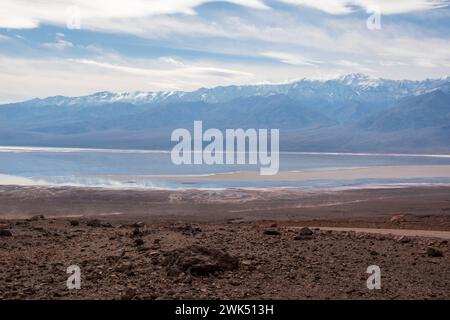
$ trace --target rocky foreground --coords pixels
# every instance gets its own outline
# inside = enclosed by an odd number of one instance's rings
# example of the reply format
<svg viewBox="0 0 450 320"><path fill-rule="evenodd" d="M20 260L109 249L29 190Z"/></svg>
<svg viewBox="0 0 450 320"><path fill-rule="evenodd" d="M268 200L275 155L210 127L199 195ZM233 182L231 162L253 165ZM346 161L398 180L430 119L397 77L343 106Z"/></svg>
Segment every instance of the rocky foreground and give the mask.
<svg viewBox="0 0 450 320"><path fill-rule="evenodd" d="M263 222L233 223L209 223L112 221L90 218L71 219L65 218L49 219L39 215L29 219L0 221L0 299L425 299L450 299L450 253L448 241L438 239L399 237L348 232L324 231L312 228L302 228L302 224ZM378 265L381 270L381 290L369 290L365 282L369 276L366 271L369 265ZM81 271L81 289L68 290L66 283L68 278L67 267L78 265Z"/></svg>

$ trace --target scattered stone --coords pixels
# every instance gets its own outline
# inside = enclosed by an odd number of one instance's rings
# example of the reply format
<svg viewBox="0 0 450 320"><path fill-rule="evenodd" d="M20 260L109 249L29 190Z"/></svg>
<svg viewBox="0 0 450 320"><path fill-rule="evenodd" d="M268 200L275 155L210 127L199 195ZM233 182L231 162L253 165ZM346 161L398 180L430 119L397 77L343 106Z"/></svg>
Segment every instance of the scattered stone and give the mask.
<svg viewBox="0 0 450 320"><path fill-rule="evenodd" d="M397 215L395 215L391 217L390 221L391 222L389 223L398 224L405 221L406 219L405 220L405 215L401 214Z"/></svg>
<svg viewBox="0 0 450 320"><path fill-rule="evenodd" d="M120 272L131 272L133 268L133 264L129 262L124 262L118 266L116 270Z"/></svg>
<svg viewBox="0 0 450 320"><path fill-rule="evenodd" d="M12 235L11 231L10 231L6 229L0 229L0 236L12 236Z"/></svg>
<svg viewBox="0 0 450 320"><path fill-rule="evenodd" d="M243 260L242 262L241 260L241 265L245 266L249 266L253 264L252 263L250 260Z"/></svg>
<svg viewBox="0 0 450 320"><path fill-rule="evenodd" d="M11 228L9 227L11 226L5 223L0 223L0 230L3 230Z"/></svg>
<svg viewBox="0 0 450 320"><path fill-rule="evenodd" d="M107 228L111 228L113 227L111 223L104 221L101 222L101 227Z"/></svg>
<svg viewBox="0 0 450 320"><path fill-rule="evenodd" d="M145 224L143 222L139 221L140 222L133 223L131 226L134 228L141 228L145 226Z"/></svg>
<svg viewBox="0 0 450 320"><path fill-rule="evenodd" d="M101 227L101 221L97 219L91 219L86 222L86 225L92 227Z"/></svg>
<svg viewBox="0 0 450 320"><path fill-rule="evenodd" d="M220 272L230 270L236 270L239 266L239 259L221 250L203 247L196 245L174 250L171 250L167 255L165 263L168 275L173 276L178 275L182 273L191 274L195 276L200 276L209 275L216 272Z"/></svg>
<svg viewBox="0 0 450 320"><path fill-rule="evenodd" d="M247 221L243 218L233 218L231 219L227 219L227 224L241 224L246 222Z"/></svg>
<svg viewBox="0 0 450 320"><path fill-rule="evenodd" d="M45 220L45 216L43 215L37 215L33 216L28 220L33 221Z"/></svg>
<svg viewBox="0 0 450 320"><path fill-rule="evenodd" d="M411 239L405 236L400 236L397 240L397 242L402 243L407 243L411 242Z"/></svg>
<svg viewBox="0 0 450 320"><path fill-rule="evenodd" d="M194 225L188 224L185 224L181 225L175 225L171 227L172 230L180 232L184 235L187 235L194 236L197 234L202 232L202 229L199 227Z"/></svg>
<svg viewBox="0 0 450 320"><path fill-rule="evenodd" d="M110 228L112 227L111 223L105 221L101 221L97 219L91 219L86 222L86 225L91 227L100 228L98 227Z"/></svg>
<svg viewBox="0 0 450 320"><path fill-rule="evenodd" d="M133 288L127 288L123 294L122 292L121 299L124 300L132 300L136 295L136 290Z"/></svg>
<svg viewBox="0 0 450 320"><path fill-rule="evenodd" d="M428 256L433 257L441 257L443 256L443 252L440 250L430 247L426 249L428 250L426 251Z"/></svg>
<svg viewBox="0 0 450 320"><path fill-rule="evenodd" d="M263 231L263 234L268 235L281 235L281 232L278 230L274 228L269 228L271 229L267 229Z"/></svg>

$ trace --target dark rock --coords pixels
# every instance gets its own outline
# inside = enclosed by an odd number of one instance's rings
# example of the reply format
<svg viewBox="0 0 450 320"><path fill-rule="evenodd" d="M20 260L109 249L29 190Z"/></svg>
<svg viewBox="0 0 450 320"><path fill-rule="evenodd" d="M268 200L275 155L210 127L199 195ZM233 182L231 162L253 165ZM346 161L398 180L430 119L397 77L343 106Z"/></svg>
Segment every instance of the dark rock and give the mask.
<svg viewBox="0 0 450 320"><path fill-rule="evenodd" d="M294 240L308 240L313 238L313 231L307 227L304 227L300 229L298 233L294 238Z"/></svg>
<svg viewBox="0 0 450 320"><path fill-rule="evenodd" d="M140 246L144 245L145 241L140 238L137 238L134 242L136 246Z"/></svg>
<svg viewBox="0 0 450 320"><path fill-rule="evenodd" d="M311 236L313 235L313 231L307 227L302 227L304 228L301 228L298 234L299 235L307 236Z"/></svg>
<svg viewBox="0 0 450 320"><path fill-rule="evenodd" d="M90 219L92 220L88 220L86 223L87 226L98 228L101 227L107 228L111 228L112 226L109 222L103 221L96 219Z"/></svg>
<svg viewBox="0 0 450 320"><path fill-rule="evenodd" d="M107 228L111 228L113 227L111 223L104 221L101 222L101 227Z"/></svg>
<svg viewBox="0 0 450 320"><path fill-rule="evenodd" d="M263 234L268 235L281 235L281 232L278 230L274 228L269 228L271 229L267 229L263 231Z"/></svg>
<svg viewBox="0 0 450 320"><path fill-rule="evenodd" d="M191 274L197 276L209 275L213 273L231 270L236 270L239 266L239 259L220 250L193 245L185 248L178 249L168 252L165 263L168 274L172 276L182 274L180 273Z"/></svg>
<svg viewBox="0 0 450 320"><path fill-rule="evenodd" d="M437 249L430 247L426 249L428 250L426 251L428 256L433 257L441 257L443 256L443 252Z"/></svg>
<svg viewBox="0 0 450 320"><path fill-rule="evenodd" d="M187 235L194 236L197 234L202 232L202 229L199 227L194 225L188 224L185 224L181 225L173 225L171 228L172 230L180 232L184 235Z"/></svg>
<svg viewBox="0 0 450 320"><path fill-rule="evenodd" d="M312 238L312 236L308 236L296 235L294 238L294 240L311 240Z"/></svg>
<svg viewBox="0 0 450 320"><path fill-rule="evenodd" d="M12 236L12 235L11 231L10 231L6 229L0 229L0 236Z"/></svg>
<svg viewBox="0 0 450 320"><path fill-rule="evenodd" d="M131 226L134 228L141 228L145 226L146 225L142 222L135 222L137 223L133 223Z"/></svg>
<svg viewBox="0 0 450 320"><path fill-rule="evenodd" d="M79 225L79 221L77 220L70 220L69 222L71 226L78 226Z"/></svg>
<svg viewBox="0 0 450 320"><path fill-rule="evenodd" d="M86 225L92 227L101 227L101 221L97 219L91 219L86 222Z"/></svg>
<svg viewBox="0 0 450 320"><path fill-rule="evenodd" d="M145 234L138 228L136 228L132 231L131 236L132 237L141 237Z"/></svg>

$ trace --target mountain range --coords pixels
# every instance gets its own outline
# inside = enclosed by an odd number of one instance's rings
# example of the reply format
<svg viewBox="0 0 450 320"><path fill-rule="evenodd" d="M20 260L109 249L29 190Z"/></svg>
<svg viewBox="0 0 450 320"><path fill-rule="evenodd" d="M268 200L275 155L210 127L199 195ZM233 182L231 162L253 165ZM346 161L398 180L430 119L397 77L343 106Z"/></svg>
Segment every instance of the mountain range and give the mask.
<svg viewBox="0 0 450 320"><path fill-rule="evenodd" d="M227 128L280 128L280 149L288 151L430 152L437 153L450 152L450 77L417 81L374 78L361 74L351 74L334 79L324 80L304 79L289 83L202 88L191 92L180 91L120 93L102 92L80 97L70 97L58 96L0 105L0 145L81 147L140 148L170 149L173 144L170 140L170 132L176 128L192 129L194 120L203 120L204 127Z"/></svg>

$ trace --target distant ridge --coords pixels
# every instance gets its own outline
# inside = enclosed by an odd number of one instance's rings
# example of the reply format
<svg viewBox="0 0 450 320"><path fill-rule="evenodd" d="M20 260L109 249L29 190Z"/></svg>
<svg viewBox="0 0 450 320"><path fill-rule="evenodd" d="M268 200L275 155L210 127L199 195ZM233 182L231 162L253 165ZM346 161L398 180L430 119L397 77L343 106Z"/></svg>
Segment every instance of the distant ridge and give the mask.
<svg viewBox="0 0 450 320"><path fill-rule="evenodd" d="M306 78L288 83L278 84L246 85L240 85L220 86L212 88L202 88L189 92L182 91L136 92L115 93L106 91L78 97L55 96L42 99L37 98L23 102L38 105L56 105L60 106L81 105L97 105L121 102L125 103L140 104L170 102L188 102L201 101L214 103L225 102L238 98L254 96L266 96L276 94L284 94L295 98L316 97L320 95L337 98L348 99L363 95L370 96L376 96L384 93L396 98L409 95L426 93L428 91L437 89L450 82L450 77L437 79L415 80L392 80L372 77L359 73L354 73L330 79L319 80ZM450 90L447 85L446 91Z"/></svg>
<svg viewBox="0 0 450 320"><path fill-rule="evenodd" d="M136 148L170 149L170 133L175 127L191 128L194 120L202 120L206 126L221 128L279 128L281 135L281 149L294 151L387 152L418 152L445 153L450 152L450 78L428 79L422 81L381 79L359 74L349 74L335 79L323 80L302 79L291 83L202 88L191 92L180 91L120 93L102 92L80 97L58 96L0 105L0 145Z"/></svg>

